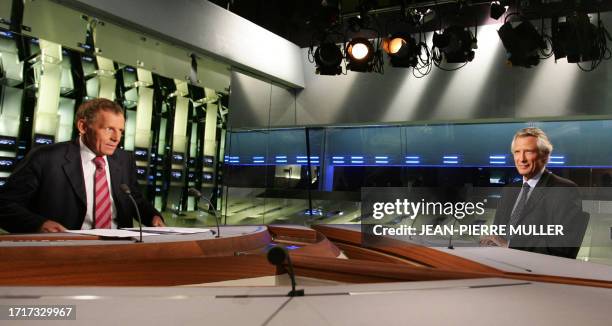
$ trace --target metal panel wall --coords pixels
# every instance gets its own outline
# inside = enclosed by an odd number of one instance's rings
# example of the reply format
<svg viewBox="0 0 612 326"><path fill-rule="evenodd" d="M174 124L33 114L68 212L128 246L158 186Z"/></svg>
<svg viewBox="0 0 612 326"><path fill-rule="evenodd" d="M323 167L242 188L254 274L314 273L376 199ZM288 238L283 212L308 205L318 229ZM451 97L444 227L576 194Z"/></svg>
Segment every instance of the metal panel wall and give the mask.
<svg viewBox="0 0 612 326"><path fill-rule="evenodd" d="M304 87L304 74L301 64L301 54L298 46L208 1L178 0L174 1L156 0L67 0L62 2L69 6L127 25L188 47L212 55L238 67L252 71L293 87Z"/></svg>

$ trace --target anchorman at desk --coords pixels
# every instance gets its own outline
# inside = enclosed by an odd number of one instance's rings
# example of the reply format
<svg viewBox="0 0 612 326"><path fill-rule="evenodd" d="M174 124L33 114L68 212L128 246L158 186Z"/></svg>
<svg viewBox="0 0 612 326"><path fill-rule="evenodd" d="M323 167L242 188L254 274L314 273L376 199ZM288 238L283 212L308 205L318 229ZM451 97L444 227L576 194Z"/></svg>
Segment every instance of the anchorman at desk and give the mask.
<svg viewBox="0 0 612 326"><path fill-rule="evenodd" d="M78 109L76 115L76 126L79 132L79 137L73 141L41 146L33 149L17 167L0 191L0 227L10 232L19 233L46 232L62 232L68 229L119 228L132 227L136 210L127 195L121 188L127 186L135 200L141 213L143 224L151 226L165 226L161 215L141 194L138 187L135 162L133 155L118 148L124 130L125 122L123 109L113 101L100 98L83 103Z"/></svg>
<svg viewBox="0 0 612 326"><path fill-rule="evenodd" d="M516 132L511 145L511 149L517 171L522 177L522 181L505 187L502 192L502 197L497 209L493 225L507 225L509 230L513 227L517 229L546 229L552 226L563 231L561 235L522 235L506 234L506 236L486 236L481 239L481 245L506 247L539 253L569 258L576 258L588 223L588 214L582 211L582 203L577 186L574 182L560 177L550 172L546 168L553 147L545 133L540 128L526 128Z"/></svg>

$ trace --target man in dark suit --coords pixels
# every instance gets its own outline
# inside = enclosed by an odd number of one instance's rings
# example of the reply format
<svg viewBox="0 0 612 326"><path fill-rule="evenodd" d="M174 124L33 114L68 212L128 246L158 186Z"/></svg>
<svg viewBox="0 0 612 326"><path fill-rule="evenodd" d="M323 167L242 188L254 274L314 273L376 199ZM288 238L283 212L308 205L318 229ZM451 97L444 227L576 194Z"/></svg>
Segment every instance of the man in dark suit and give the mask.
<svg viewBox="0 0 612 326"><path fill-rule="evenodd" d="M574 182L557 176L545 169L552 151L553 147L545 133L537 128L524 128L515 134L511 147L515 165L519 174L523 177L522 181L508 186L503 189L501 201L497 209L493 225L507 225L509 231L511 226L527 229L531 227L539 231L541 227L547 231L549 225L558 225L563 227L562 234L544 235L511 235L506 237L492 236L485 237L481 240L481 244L505 247L569 258L576 258L588 221L588 215L582 211L582 205L577 186Z"/></svg>
<svg viewBox="0 0 612 326"><path fill-rule="evenodd" d="M126 194L119 188L123 184L128 186L138 205L144 224L154 226L164 226L162 216L139 192L133 155L117 148L124 130L125 121L123 109L117 104L107 99L95 99L82 104L77 111L75 120L80 136L72 141L43 146L33 149L14 171L0 191L0 227L10 232L28 233L33 232L60 232L69 229L115 228L132 227L132 220L136 215L136 211Z"/></svg>

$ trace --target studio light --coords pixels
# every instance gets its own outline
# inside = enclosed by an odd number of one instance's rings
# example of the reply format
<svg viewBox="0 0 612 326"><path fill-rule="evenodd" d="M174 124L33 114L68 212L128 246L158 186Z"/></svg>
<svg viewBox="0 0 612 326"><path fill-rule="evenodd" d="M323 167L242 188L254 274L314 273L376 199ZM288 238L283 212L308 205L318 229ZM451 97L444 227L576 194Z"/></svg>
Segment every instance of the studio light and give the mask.
<svg viewBox="0 0 612 326"><path fill-rule="evenodd" d="M389 55L390 59L391 65L395 67L415 67L418 61L417 57L419 53L419 48L414 38L407 34L396 34L383 40L383 50Z"/></svg>
<svg viewBox="0 0 612 326"><path fill-rule="evenodd" d="M449 27L442 32L444 33L434 33L433 42L434 47L444 54L444 57L448 63L462 63L471 61L474 59L475 53L473 49L477 48L476 41L471 32L463 27L454 25Z"/></svg>
<svg viewBox="0 0 612 326"><path fill-rule="evenodd" d="M555 60L566 57L569 63L576 63L588 61L592 61L597 63L609 58L609 50L606 43L610 39L610 35L602 24L600 19L598 19L597 26L591 23L589 16L585 13L577 13L567 17L565 22L558 22L558 19L552 19L552 29L553 51L555 56Z"/></svg>
<svg viewBox="0 0 612 326"><path fill-rule="evenodd" d="M342 73L341 62L342 64L343 55L340 47L333 43L323 43L315 50L314 57L316 65L316 73L323 75L338 75Z"/></svg>
<svg viewBox="0 0 612 326"><path fill-rule="evenodd" d="M374 58L374 49L370 41L365 38L355 38L348 43L346 47L347 59L348 60L347 69L354 71L363 72L368 72L372 71L372 62Z"/></svg>
<svg viewBox="0 0 612 326"><path fill-rule="evenodd" d="M506 12L507 8L499 1L494 1L491 3L490 10L490 17L493 19L497 20Z"/></svg>
<svg viewBox="0 0 612 326"><path fill-rule="evenodd" d="M539 51L546 49L546 43L543 38L529 21L523 20L516 28L508 21L498 30L498 34L508 54L508 63L513 66L519 66L529 68L539 64L540 58Z"/></svg>

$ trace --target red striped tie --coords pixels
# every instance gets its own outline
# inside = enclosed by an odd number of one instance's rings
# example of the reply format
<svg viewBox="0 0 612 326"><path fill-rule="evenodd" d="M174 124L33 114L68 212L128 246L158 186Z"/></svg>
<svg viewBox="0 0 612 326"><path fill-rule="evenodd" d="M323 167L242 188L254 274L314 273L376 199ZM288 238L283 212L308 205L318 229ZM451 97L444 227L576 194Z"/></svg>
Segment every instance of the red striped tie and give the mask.
<svg viewBox="0 0 612 326"><path fill-rule="evenodd" d="M95 229L107 229L111 227L111 220L112 216L111 207L111 201L105 167L106 163L103 157L96 157L93 162L96 166L95 177L95 189L94 193L95 197L95 211Z"/></svg>

